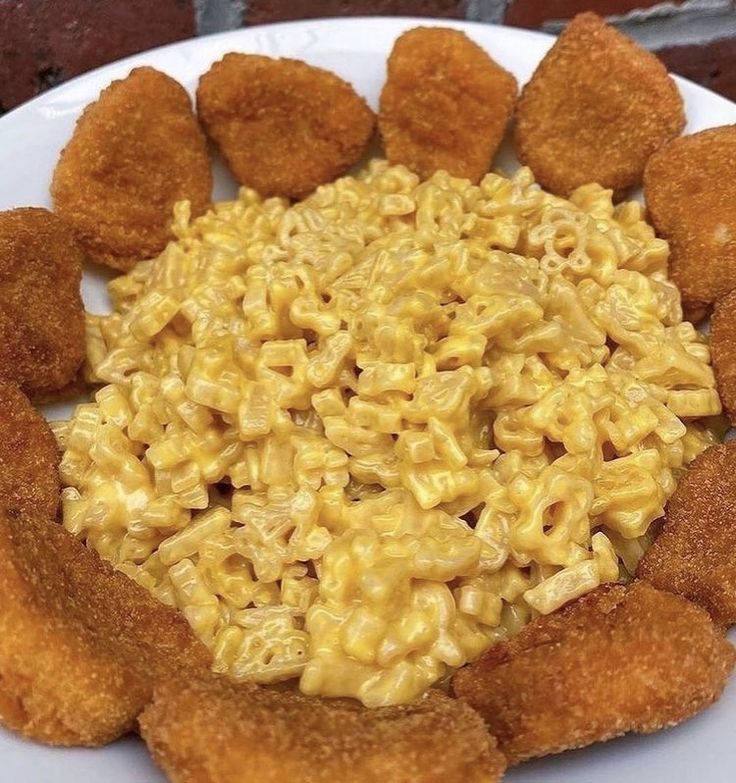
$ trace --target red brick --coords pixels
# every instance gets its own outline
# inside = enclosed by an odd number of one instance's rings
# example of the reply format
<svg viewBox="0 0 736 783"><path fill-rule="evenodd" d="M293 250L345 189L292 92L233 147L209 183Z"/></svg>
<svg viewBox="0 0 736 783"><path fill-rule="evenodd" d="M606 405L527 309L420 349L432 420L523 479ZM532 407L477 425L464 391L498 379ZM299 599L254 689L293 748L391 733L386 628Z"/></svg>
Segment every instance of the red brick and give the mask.
<svg viewBox="0 0 736 783"><path fill-rule="evenodd" d="M250 0L247 7L245 22L249 24L258 24L308 18L339 16L374 15L397 15L454 18L465 18L465 0Z"/></svg>
<svg viewBox="0 0 736 783"><path fill-rule="evenodd" d="M736 38L723 38L703 44L669 47L655 52L670 70L696 82L736 102Z"/></svg>
<svg viewBox="0 0 736 783"><path fill-rule="evenodd" d="M0 105L7 110L46 88L98 66L153 47L190 37L195 34L193 0L30 0L0 0Z"/></svg>
<svg viewBox="0 0 736 783"><path fill-rule="evenodd" d="M568 19L583 11L594 11L603 16L625 14L637 8L646 8L660 4L661 0L543 0L512 0L505 13L505 23L520 27L536 28L542 25L545 21ZM675 0L676 4L683 0Z"/></svg>
<svg viewBox="0 0 736 783"><path fill-rule="evenodd" d="M61 69L61 78L68 78L114 60L164 44L192 37L195 33L193 6L191 0L65 0L61 2L46 1L38 5L48 5L47 19L48 39L52 57L51 66Z"/></svg>
<svg viewBox="0 0 736 783"><path fill-rule="evenodd" d="M36 90L36 77L38 69L38 56L31 44L30 20L25 5L10 2L0 2L0 114L33 96Z"/></svg>

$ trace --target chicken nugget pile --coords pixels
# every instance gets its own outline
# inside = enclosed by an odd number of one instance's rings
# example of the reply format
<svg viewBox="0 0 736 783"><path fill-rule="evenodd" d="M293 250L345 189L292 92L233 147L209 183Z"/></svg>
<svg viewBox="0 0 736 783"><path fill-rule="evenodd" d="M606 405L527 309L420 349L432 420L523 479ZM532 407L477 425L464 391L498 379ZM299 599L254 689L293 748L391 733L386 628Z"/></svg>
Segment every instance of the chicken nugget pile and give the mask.
<svg viewBox="0 0 736 783"><path fill-rule="evenodd" d="M49 183L54 212L30 206L0 213L0 724L49 745L98 746L137 731L172 783L304 782L407 783L496 783L510 765L633 732L648 733L684 721L719 698L736 661L725 631L736 622L736 442L712 445L719 423L693 421L721 410L711 370L730 424L736 420L736 124L677 138L686 124L682 96L661 62L592 13L583 13L569 24L517 97L517 81L469 34L437 26L411 28L395 39L377 112L339 75L297 60L231 51L200 77L195 107L182 84L148 66L113 82L82 112ZM394 634L420 670L424 611L468 630L468 618L506 612L498 631L459 669L448 634L436 642L453 672L445 684L404 705L368 708L351 699L314 697L213 673L216 658L191 629L214 620L207 579L193 564L200 546L222 565L227 590L253 592L256 613L269 607L235 545L208 537L208 505L223 513L236 489L268 486L263 474L286 469L289 417L256 388L231 403L248 437L226 442L232 373L217 351L253 370L255 335L241 328L243 310L284 357L298 321L305 354L314 333L330 342L311 376L320 412L335 422L355 408L344 459L361 468L336 507L334 485L314 502L314 519L360 545L369 501L373 543L386 539L389 566L394 519L380 503L381 482L402 483L393 463L409 454L420 483L441 458L453 463L442 491L466 471L465 454L440 418L454 389L439 384L426 439L416 420L392 425L382 405L389 399L400 412L410 394L395 378L449 378L462 363L485 380L495 402L473 416L469 453L493 463L507 438L523 456L505 460L484 491L456 520L484 539L483 557L510 546L513 508L503 494L511 487L519 503L567 440L587 438L566 404L550 402L555 427L533 444L521 424L543 420L532 390L545 384L553 364L573 385L582 379L578 351L597 351L591 372L636 373L637 384L610 392L590 393L601 453L615 441L634 444L619 477L599 477L580 517L600 546L602 517L618 522L605 549L579 553L563 571L533 558L492 574L468 573L447 582L448 601L431 603L412 576L416 598ZM60 524L60 453L75 456L82 441L91 465L117 465L128 482L101 484L101 472L75 464L97 492L84 524L105 544L105 509L116 501L176 544L186 613L160 601L128 575L163 565L158 550L108 562ZM135 483L148 445L129 430L165 432L170 408L188 428L208 433L195 470L207 471L239 448L241 482L227 487L224 472L192 506L200 516L154 505L158 490L184 497L193 471L159 448L157 486L146 493ZM434 353L430 370L417 372L410 358L428 346L403 339L395 300L407 285L412 319L430 324L428 290L445 290L480 264L486 274L462 301L439 297L447 311L431 339L453 331L479 293L489 300L470 317L469 334ZM356 595L401 605L386 589L388 566L360 569L338 549L329 562L328 589L350 593L352 665L373 663L366 640L384 633ZM72 423L47 424L34 405L83 393L101 361L126 394L104 390ZM110 319L85 315L79 285L87 261L129 274L111 285L119 312ZM356 312L357 335L370 331L394 358L372 402L359 393L383 368L341 331L368 287L383 309ZM552 498L552 489L537 498L539 537L546 544L581 520L559 519L568 497ZM160 383L152 365L137 368L123 349L106 358L113 341L153 340L172 372ZM342 177L363 161L377 131L389 163L372 164L380 199ZM243 188L238 202L211 207L213 149ZM523 321L524 334L492 310L508 287L517 290L516 311L533 292L541 315ZM320 588L320 573L292 560L283 608ZM513 117L513 145L525 169L512 179L487 175ZM206 362L211 413L172 381L174 369L185 373ZM377 241L377 258L348 272L342 288L314 289L315 273L334 285L357 246ZM659 515L668 495L662 524L632 533L630 505L654 503ZM341 474L330 450L298 454L304 473ZM568 596L543 615L523 597L540 583ZM453 518L408 504L401 525L420 518L427 537ZM308 399L294 415L300 437L313 444L321 431ZM489 259L505 251L539 266L534 275L515 261L497 280ZM252 535L275 501L264 491L242 523ZM306 530L295 501L280 498L278 524ZM214 341L199 357L176 346L187 330ZM637 204L610 204L642 183L653 234ZM582 336L567 350L556 343L564 311ZM266 367L288 393L298 368L279 361ZM202 295L174 306L188 276L203 276ZM667 483L666 494L636 492L631 475ZM681 315L696 322L713 312L710 346ZM352 220L335 246L325 214ZM422 264L434 230L444 239L436 262ZM151 280L158 284L146 313L137 313L139 295ZM318 380L328 371L339 377L346 400ZM106 416L96 442L90 416L95 404ZM333 297L340 297L340 319L320 320ZM400 238L398 250L375 232L379 222ZM377 438L390 454L368 470ZM506 355L482 337L482 325L506 345ZM412 556L430 568L437 552L418 549ZM292 253L298 254L298 275L285 276ZM206 231L192 233L189 220L201 215ZM476 520L477 501L495 510ZM414 218L422 243L410 244ZM515 407L528 418L506 421ZM669 404L686 422L663 414Z"/></svg>

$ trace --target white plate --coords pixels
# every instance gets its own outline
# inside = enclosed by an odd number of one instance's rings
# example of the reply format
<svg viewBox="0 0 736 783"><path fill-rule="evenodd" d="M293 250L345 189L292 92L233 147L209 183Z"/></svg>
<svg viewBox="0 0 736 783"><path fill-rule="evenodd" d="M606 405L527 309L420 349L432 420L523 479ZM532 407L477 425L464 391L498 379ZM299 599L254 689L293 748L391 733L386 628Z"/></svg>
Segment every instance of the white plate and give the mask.
<svg viewBox="0 0 736 783"><path fill-rule="evenodd" d="M86 74L43 95L0 119L0 210L25 205L49 206L48 184L59 152L68 139L80 111L113 79L125 77L133 66L151 65L175 77L193 93L200 74L225 53L234 50L297 58L339 73L375 106L385 75L385 61L395 38L405 29L419 25L440 24L464 30L524 84L554 39L534 32L469 23L398 18L356 18L301 22L245 29L176 44L137 55ZM524 765L510 772L505 779L510 783L618 783L622 781L724 783L736 780L736 747L732 728L736 723L736 680L717 705L679 727L651 736L630 736L609 743ZM103 780L107 783L163 783L164 778L153 766L141 741L131 737L100 750L52 749L28 743L0 730L0 781L10 783L73 783ZM736 105L685 80L677 79L686 103L687 133L736 121ZM105 311L104 271L86 270L83 290L86 306L93 311ZM221 166L216 164L215 198L227 198L235 193L234 183ZM504 146L495 164L510 172L518 165L508 146Z"/></svg>

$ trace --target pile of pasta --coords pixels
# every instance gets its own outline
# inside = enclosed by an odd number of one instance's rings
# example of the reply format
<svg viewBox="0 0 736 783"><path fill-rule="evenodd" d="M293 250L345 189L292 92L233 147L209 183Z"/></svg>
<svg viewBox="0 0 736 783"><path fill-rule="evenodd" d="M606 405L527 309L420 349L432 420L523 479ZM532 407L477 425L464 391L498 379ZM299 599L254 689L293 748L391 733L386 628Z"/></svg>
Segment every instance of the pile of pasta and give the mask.
<svg viewBox="0 0 736 783"><path fill-rule="evenodd" d="M509 179L490 173L476 186L441 171L424 182L406 168L375 160L360 176L341 178L294 205L247 190L191 222L187 201L175 207L176 243L109 284L114 314L87 317L89 378L102 387L56 430L62 447L64 526L164 602L181 609L197 635L212 650L217 671L263 684L297 677L304 693L356 697L369 707L406 702L539 614L547 614L604 582L630 578L683 468L715 439L702 419L721 412L706 343L690 323L683 322L678 291L666 274L668 247L647 225L637 202L612 206L610 192L589 184L565 200L542 191L525 168Z"/></svg>

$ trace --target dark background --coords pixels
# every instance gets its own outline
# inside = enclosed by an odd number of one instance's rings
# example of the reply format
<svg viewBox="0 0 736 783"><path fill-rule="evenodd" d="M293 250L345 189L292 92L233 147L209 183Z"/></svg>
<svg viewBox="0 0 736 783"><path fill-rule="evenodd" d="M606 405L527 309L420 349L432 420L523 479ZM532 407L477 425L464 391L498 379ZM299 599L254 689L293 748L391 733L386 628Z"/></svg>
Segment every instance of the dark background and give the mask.
<svg viewBox="0 0 736 783"><path fill-rule="evenodd" d="M427 16L464 19L558 32L565 20L581 10L592 9L607 17L620 29L660 55L670 69L736 100L736 9L733 0L677 0L666 2L637 0L453 0L0 0L0 114L42 91L84 71L130 54L192 36L252 25L304 18L376 14Z"/></svg>

